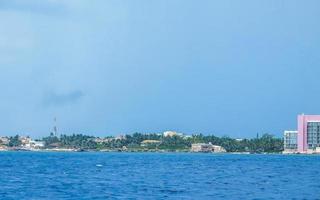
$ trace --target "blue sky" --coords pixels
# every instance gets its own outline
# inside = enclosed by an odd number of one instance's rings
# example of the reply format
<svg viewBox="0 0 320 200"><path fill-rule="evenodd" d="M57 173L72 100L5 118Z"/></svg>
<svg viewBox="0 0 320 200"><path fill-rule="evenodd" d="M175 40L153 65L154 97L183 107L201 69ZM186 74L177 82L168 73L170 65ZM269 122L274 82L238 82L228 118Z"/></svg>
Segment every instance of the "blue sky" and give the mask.
<svg viewBox="0 0 320 200"><path fill-rule="evenodd" d="M225 135L236 137L252 137L259 133L268 132L280 136L284 129L296 129L296 115L300 113L316 114L320 112L319 99L320 48L319 1L273 0L216 1L208 0L107 0L70 0L66 1L50 0L0 0L0 87L1 91L0 110L0 135L27 134L35 137L46 136L52 129L54 116L56 117L60 133L79 133L103 136L137 132L161 132L167 130L175 130L180 132Z"/></svg>

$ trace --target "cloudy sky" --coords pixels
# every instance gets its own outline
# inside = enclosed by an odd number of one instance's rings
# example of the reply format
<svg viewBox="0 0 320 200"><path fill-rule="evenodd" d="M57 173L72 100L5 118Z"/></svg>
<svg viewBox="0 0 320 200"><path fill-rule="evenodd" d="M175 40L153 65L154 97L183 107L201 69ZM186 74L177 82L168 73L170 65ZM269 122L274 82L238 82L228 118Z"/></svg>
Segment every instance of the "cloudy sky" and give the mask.
<svg viewBox="0 0 320 200"><path fill-rule="evenodd" d="M296 129L296 114L301 113L315 114L320 113L320 38L319 13L320 1L270 0L219 1L205 0L106 0L0 0L0 135L27 134L35 137L46 136L52 129L54 116L56 117L59 132L68 134L75 133L93 134L99 136L138 132L161 132L167 130L176 130L180 132L225 135L236 137L252 137L259 133L269 132L281 136L283 129Z"/></svg>

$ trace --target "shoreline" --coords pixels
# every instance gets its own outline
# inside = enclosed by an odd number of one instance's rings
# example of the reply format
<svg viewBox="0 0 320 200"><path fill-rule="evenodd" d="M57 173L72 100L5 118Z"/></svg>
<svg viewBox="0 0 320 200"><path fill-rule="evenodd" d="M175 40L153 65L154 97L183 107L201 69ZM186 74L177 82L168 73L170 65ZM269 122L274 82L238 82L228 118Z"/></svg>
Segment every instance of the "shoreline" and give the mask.
<svg viewBox="0 0 320 200"><path fill-rule="evenodd" d="M198 154L196 153L203 154L258 154L258 153L242 152L196 152L189 150L159 150L149 149L151 150L145 149L134 149L128 150L114 149L103 149L99 150L89 149L70 149L66 148L52 149L39 149L19 148L10 148L6 149L0 149L0 152L79 152L77 153L85 152L89 152L116 153L193 153ZM280 152L278 153L260 153L261 154L283 154Z"/></svg>
<svg viewBox="0 0 320 200"><path fill-rule="evenodd" d="M264 152L260 153L242 152L198 152L178 150L177 151L167 150L124 150L126 151L120 150L112 150L108 149L98 150L94 150L74 149L0 149L0 153L3 152L39 152L44 153L48 152L48 153L52 152L71 153L123 153L173 153L177 154L182 153L188 154L186 153L195 154L212 154L219 155L217 154L224 155L222 154L237 155L320 155L315 153L311 154L305 153L293 153L287 154L289 153L275 152L270 153Z"/></svg>

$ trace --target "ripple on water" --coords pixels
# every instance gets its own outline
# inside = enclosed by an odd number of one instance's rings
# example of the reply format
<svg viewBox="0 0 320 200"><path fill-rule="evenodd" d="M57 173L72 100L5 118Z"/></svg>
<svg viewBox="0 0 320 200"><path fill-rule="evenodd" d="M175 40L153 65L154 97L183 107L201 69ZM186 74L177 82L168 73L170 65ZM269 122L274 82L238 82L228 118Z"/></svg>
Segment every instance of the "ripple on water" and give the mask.
<svg viewBox="0 0 320 200"><path fill-rule="evenodd" d="M269 155L227 155L196 154L118 153L72 153L0 152L0 184L0 199L108 199L230 199L319 199L320 176L316 176L320 165L319 156L291 156Z"/></svg>

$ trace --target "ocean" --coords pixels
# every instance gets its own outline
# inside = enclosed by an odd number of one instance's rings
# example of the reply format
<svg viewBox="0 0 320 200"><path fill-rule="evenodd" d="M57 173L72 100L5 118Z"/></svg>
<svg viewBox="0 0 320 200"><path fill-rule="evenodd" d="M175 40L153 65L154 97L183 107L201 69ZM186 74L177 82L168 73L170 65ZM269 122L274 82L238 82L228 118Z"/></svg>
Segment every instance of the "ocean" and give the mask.
<svg viewBox="0 0 320 200"><path fill-rule="evenodd" d="M58 152L0 152L0 200L30 199L35 200L53 200L64 199L69 200L92 199L96 200L103 199L222 199L287 199L297 200L302 199L320 199L320 156L312 155L252 155L218 154L172 153L101 153L80 153L72 152L68 153Z"/></svg>

